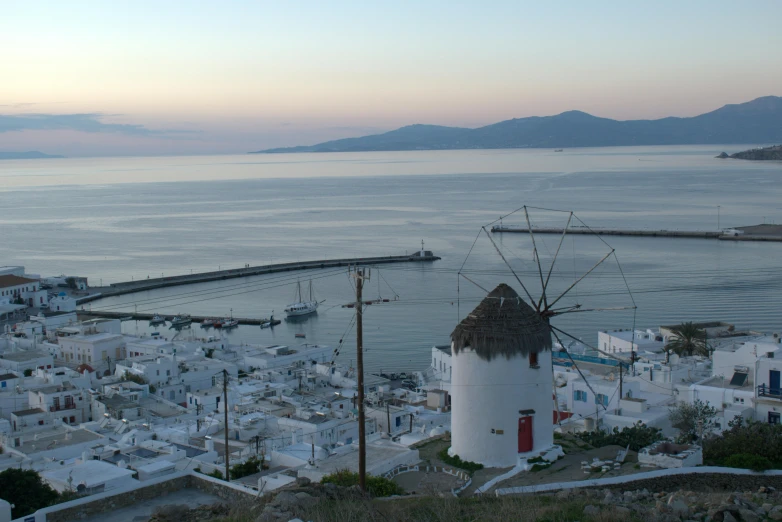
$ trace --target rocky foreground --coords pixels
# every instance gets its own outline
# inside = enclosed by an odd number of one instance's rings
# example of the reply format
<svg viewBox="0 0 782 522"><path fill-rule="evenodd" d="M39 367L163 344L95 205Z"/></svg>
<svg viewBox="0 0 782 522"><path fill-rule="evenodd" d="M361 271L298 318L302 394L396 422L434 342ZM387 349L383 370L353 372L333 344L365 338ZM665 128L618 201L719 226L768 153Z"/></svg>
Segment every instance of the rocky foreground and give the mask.
<svg viewBox="0 0 782 522"><path fill-rule="evenodd" d="M717 522L739 522L782 521L782 494L772 487L761 487L754 491L717 492L671 491L651 492L645 489L632 491L605 489L566 490L551 494L533 494L499 498L489 496L460 499L440 496L419 496L370 499L355 488L341 488L331 484L301 484L298 488L283 491L242 506L213 505L190 509L186 506L164 506L151 518L149 522L258 522L303 521L324 522L377 521L391 522L412 521L442 522L458 520L510 522L533 520L595 522L626 521L677 522L684 521Z"/></svg>

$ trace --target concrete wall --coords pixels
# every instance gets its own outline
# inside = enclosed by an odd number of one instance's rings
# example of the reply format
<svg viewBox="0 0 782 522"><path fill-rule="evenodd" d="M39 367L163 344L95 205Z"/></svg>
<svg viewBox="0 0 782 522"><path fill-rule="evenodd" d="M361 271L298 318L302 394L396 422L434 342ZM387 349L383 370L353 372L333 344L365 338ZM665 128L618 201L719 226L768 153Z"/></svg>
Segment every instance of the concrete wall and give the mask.
<svg viewBox="0 0 782 522"><path fill-rule="evenodd" d="M633 491L646 488L650 491L675 491L681 489L692 491L740 491L757 490L760 486L782 488L782 471L774 470L761 473L738 469L717 467L698 467L692 468L665 469L641 473L600 479L594 479L508 488L502 488L495 491L495 495L524 494L582 488L602 488L607 487L622 491Z"/></svg>

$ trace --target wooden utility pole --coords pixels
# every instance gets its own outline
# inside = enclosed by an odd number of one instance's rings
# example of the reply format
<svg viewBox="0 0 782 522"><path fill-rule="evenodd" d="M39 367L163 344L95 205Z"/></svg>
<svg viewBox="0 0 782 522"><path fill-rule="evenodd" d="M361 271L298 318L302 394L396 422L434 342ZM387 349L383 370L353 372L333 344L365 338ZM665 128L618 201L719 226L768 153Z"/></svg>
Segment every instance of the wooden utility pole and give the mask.
<svg viewBox="0 0 782 522"><path fill-rule="evenodd" d="M369 275L361 268L356 268L354 276L356 280L356 305L355 307L357 316L356 323L357 351L357 376L358 412L359 434L359 486L362 491L366 491L366 443L364 401L363 349L363 313L362 290L364 279L369 280Z"/></svg>
<svg viewBox="0 0 782 522"><path fill-rule="evenodd" d="M222 372L223 374L223 384L224 406L224 417L225 439L225 479L228 483L230 481L229 460L229 436L228 413L227 385L228 383L228 372L225 368Z"/></svg>
<svg viewBox="0 0 782 522"><path fill-rule="evenodd" d="M390 416L390 407L388 401L386 401L387 424L388 427L387 432L390 438L391 427Z"/></svg>

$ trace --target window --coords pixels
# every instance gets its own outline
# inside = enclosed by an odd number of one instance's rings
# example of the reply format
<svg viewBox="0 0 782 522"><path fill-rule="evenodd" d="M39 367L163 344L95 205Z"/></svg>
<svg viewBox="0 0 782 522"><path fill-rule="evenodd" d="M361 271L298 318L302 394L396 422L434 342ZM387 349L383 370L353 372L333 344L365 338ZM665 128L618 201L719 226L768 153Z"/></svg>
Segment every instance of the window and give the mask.
<svg viewBox="0 0 782 522"><path fill-rule="evenodd" d="M587 395L586 391L580 390L575 390L574 393L573 400L576 401L586 402L587 400Z"/></svg>
<svg viewBox="0 0 782 522"><path fill-rule="evenodd" d="M605 407L609 406L608 405L608 396L604 394L596 394L595 399L595 404L601 404Z"/></svg>
<svg viewBox="0 0 782 522"><path fill-rule="evenodd" d="M534 352L529 354L529 364L531 368L539 368L538 359L538 353Z"/></svg>
<svg viewBox="0 0 782 522"><path fill-rule="evenodd" d="M769 424L780 424L780 413L776 412L768 412L768 420Z"/></svg>

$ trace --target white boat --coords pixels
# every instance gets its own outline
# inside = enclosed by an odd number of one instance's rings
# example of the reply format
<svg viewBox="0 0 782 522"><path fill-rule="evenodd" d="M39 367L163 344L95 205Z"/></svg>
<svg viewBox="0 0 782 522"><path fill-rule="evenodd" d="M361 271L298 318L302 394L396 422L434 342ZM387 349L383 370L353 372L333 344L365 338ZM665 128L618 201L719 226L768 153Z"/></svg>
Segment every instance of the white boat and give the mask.
<svg viewBox="0 0 782 522"><path fill-rule="evenodd" d="M238 320L231 318L226 318L222 323L222 329L228 329L233 328L238 326L239 324Z"/></svg>
<svg viewBox="0 0 782 522"><path fill-rule="evenodd" d="M192 320L189 314L181 314L174 317L171 321L171 328L175 328L187 326L191 324Z"/></svg>
<svg viewBox="0 0 782 522"><path fill-rule="evenodd" d="M150 326L157 326L155 325L165 324L166 321L164 317L160 316L159 314L155 314L149 322Z"/></svg>
<svg viewBox="0 0 782 522"><path fill-rule="evenodd" d="M297 282L297 295L298 301L294 303L287 305L284 310L288 317L297 316L301 316L313 313L317 310L319 304L317 300L314 299L313 294L312 282L310 279L309 286L309 301L303 301L300 282Z"/></svg>

